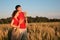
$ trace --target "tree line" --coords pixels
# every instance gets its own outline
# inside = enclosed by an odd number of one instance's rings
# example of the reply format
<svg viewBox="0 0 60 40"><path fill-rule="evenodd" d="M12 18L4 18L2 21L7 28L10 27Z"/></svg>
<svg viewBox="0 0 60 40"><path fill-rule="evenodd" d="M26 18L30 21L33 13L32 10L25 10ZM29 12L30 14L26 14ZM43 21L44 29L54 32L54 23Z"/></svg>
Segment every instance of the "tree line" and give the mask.
<svg viewBox="0 0 60 40"><path fill-rule="evenodd" d="M60 22L60 19L50 19L46 17L37 17L39 16L33 17L29 16L27 17L28 21L27 19L28 23L37 22ZM0 19L0 24L3 24L8 23L6 24L11 23L12 18L10 17L8 18L4 18Z"/></svg>

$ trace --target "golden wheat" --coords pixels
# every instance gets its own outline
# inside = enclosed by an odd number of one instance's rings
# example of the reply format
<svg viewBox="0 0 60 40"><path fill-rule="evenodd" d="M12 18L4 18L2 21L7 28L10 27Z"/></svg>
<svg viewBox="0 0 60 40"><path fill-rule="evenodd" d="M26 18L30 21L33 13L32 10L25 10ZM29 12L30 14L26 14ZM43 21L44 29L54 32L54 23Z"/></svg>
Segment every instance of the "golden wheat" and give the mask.
<svg viewBox="0 0 60 40"><path fill-rule="evenodd" d="M27 26L27 39L30 40L59 40L60 38L60 22L47 22L43 23L29 23ZM11 24L0 24L0 40L4 40L2 39L4 38L8 40L8 33L9 29L13 28L9 25Z"/></svg>

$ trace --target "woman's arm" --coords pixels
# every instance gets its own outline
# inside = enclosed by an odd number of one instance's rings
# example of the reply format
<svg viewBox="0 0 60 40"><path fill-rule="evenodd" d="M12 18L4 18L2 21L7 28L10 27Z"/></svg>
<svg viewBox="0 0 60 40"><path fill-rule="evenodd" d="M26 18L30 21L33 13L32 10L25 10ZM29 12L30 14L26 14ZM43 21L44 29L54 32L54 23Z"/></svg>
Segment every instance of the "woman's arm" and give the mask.
<svg viewBox="0 0 60 40"><path fill-rule="evenodd" d="M26 16L26 25L28 25L28 21Z"/></svg>
<svg viewBox="0 0 60 40"><path fill-rule="evenodd" d="M13 25L14 21L12 18L11 25L12 27L16 28L18 26ZM18 13L18 11L14 17L15 18L17 19Z"/></svg>
<svg viewBox="0 0 60 40"><path fill-rule="evenodd" d="M26 25L28 25L27 13L25 11L24 14L26 22Z"/></svg>
<svg viewBox="0 0 60 40"><path fill-rule="evenodd" d="M15 28L18 26L13 25L14 20L11 21L11 26Z"/></svg>
<svg viewBox="0 0 60 40"><path fill-rule="evenodd" d="M23 21L23 19L20 19L19 22L20 25Z"/></svg>

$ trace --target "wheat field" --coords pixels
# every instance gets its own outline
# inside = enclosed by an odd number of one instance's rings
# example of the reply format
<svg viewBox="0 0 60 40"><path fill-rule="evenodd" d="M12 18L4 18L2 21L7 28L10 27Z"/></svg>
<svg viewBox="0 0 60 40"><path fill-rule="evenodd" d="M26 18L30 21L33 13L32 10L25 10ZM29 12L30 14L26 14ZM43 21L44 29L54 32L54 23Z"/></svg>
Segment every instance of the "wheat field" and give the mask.
<svg viewBox="0 0 60 40"><path fill-rule="evenodd" d="M40 23L28 23L27 28L27 39L30 40L60 40L60 22L42 22ZM10 24L0 24L0 40L9 40L8 33L9 31L12 27L11 28ZM10 34L10 36L11 36L11 35Z"/></svg>

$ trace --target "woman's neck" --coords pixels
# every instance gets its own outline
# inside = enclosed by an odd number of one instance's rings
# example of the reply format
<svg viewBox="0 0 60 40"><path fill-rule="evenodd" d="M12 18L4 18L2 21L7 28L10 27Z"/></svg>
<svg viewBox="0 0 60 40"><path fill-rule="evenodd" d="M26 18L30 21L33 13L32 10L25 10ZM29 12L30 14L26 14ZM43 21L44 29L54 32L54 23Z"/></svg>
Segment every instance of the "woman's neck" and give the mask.
<svg viewBox="0 0 60 40"><path fill-rule="evenodd" d="M19 11L17 12L21 12L23 11Z"/></svg>

